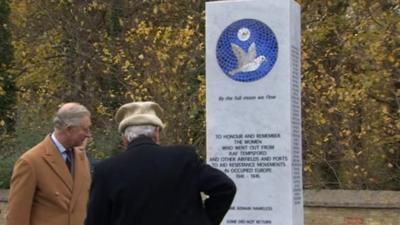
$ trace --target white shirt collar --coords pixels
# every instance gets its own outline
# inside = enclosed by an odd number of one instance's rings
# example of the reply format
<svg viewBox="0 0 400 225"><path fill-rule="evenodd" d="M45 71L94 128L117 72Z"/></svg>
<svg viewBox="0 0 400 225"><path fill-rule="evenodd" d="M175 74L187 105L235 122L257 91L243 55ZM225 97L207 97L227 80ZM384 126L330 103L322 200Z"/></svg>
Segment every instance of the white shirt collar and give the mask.
<svg viewBox="0 0 400 225"><path fill-rule="evenodd" d="M55 136L54 131L51 135L51 139L52 139L54 144L55 144L57 149L61 154L65 161L66 158L66 155L64 154L66 150L66 148L59 142Z"/></svg>

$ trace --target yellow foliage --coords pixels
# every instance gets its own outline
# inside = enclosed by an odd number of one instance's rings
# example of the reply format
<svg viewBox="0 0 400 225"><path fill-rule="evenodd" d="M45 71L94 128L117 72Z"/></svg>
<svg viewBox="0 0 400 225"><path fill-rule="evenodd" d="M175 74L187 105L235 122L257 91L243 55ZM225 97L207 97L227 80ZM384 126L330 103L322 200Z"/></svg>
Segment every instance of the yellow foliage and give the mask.
<svg viewBox="0 0 400 225"><path fill-rule="evenodd" d="M0 88L0 97L6 94L6 92L5 92L3 87L1 85Z"/></svg>
<svg viewBox="0 0 400 225"><path fill-rule="evenodd" d="M312 169L310 165L305 165L303 170L305 171L303 172L310 173L312 172Z"/></svg>

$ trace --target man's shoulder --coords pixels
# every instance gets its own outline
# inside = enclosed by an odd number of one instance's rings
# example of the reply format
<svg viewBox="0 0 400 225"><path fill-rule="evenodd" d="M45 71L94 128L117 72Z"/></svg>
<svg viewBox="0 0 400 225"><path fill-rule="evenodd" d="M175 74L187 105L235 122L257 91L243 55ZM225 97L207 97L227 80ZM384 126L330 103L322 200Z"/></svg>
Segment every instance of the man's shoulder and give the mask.
<svg viewBox="0 0 400 225"><path fill-rule="evenodd" d="M198 157L198 155L196 150L193 146L189 145L170 145L168 146L164 146L160 147L162 152L166 155L183 158L190 159L197 159Z"/></svg>
<svg viewBox="0 0 400 225"><path fill-rule="evenodd" d="M109 170L109 167L118 164L118 163L121 159L121 152L120 154L112 156L111 156L108 158L103 159L96 161L96 163L94 165L95 170L105 170L105 171Z"/></svg>
<svg viewBox="0 0 400 225"><path fill-rule="evenodd" d="M196 153L196 149L192 146L190 145L186 145L180 144L182 145L172 145L160 146L160 148L164 151L173 151L178 153L187 154L191 154Z"/></svg>
<svg viewBox="0 0 400 225"><path fill-rule="evenodd" d="M118 154L102 160L97 162L94 168L98 170L106 171L112 168L121 163L124 163L129 160L136 156L135 153L140 155L145 153L149 153L153 156L156 157L157 154L160 158L161 157L175 156L192 158L198 156L196 150L193 146L189 145L167 145L163 146L158 146L155 148L149 149L145 148L141 149L131 149L127 151ZM133 152L133 155L129 154Z"/></svg>
<svg viewBox="0 0 400 225"><path fill-rule="evenodd" d="M31 148L24 152L20 157L20 159L27 161L31 161L36 159L42 157L46 150L46 139L44 139Z"/></svg>

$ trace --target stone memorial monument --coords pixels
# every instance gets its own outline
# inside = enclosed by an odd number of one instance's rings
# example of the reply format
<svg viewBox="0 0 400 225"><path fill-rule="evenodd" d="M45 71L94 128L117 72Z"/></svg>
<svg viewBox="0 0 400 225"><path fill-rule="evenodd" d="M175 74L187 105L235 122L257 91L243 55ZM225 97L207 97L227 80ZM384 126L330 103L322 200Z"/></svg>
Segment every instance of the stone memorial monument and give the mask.
<svg viewBox="0 0 400 225"><path fill-rule="evenodd" d="M235 181L238 191L230 210L221 224L261 224L284 225L303 225L301 132L300 62L300 6L292 0L237 0L235 1L215 1L206 3L206 94L207 144L207 162L225 172Z"/></svg>

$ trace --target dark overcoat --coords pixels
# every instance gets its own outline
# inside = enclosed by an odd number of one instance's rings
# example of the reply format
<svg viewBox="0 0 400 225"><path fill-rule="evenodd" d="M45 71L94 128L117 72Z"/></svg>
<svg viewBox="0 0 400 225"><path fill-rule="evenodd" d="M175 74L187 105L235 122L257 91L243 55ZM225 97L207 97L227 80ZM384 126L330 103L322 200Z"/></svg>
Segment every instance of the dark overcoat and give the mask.
<svg viewBox="0 0 400 225"><path fill-rule="evenodd" d="M95 169L91 188L86 225L215 225L219 224L228 210L236 192L236 187L232 180L222 172L204 163L200 160L193 147L187 145L161 146L153 142L149 137L139 137L129 144L127 150L119 155L100 162ZM209 196L203 203L200 192Z"/></svg>

